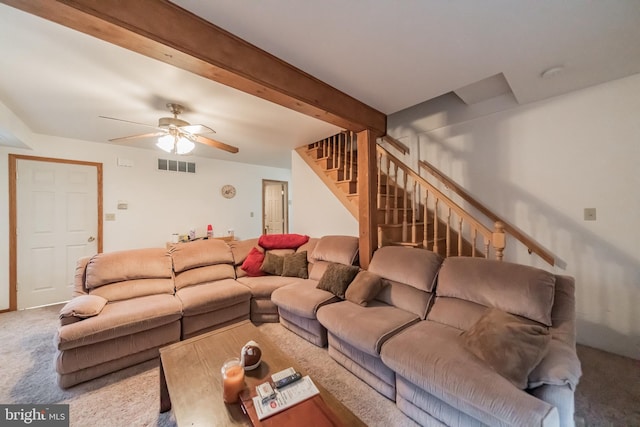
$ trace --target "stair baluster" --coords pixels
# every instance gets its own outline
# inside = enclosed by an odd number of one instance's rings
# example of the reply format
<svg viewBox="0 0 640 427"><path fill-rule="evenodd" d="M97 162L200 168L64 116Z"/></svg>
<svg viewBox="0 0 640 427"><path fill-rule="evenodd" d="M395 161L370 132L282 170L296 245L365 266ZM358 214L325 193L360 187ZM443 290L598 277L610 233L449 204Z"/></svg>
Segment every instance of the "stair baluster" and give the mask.
<svg viewBox="0 0 640 427"><path fill-rule="evenodd" d="M457 254L458 256L462 256L462 252L463 246L462 248L463 242L462 235L463 231L462 226L463 228L463 219L462 217L458 217L458 238L457 243L458 247Z"/></svg>
<svg viewBox="0 0 640 427"><path fill-rule="evenodd" d="M403 173L403 210L402 233L402 242L407 242L408 238L408 223L407 219L408 211L407 206L408 208L408 190L407 185L408 181L408 177L406 173Z"/></svg>
<svg viewBox="0 0 640 427"><path fill-rule="evenodd" d="M434 233L433 248L433 252L439 253L438 252L438 243L439 235L438 231L439 219L438 210L439 198L437 197L436 196L433 213L434 217Z"/></svg>
<svg viewBox="0 0 640 427"><path fill-rule="evenodd" d="M424 205L423 222L424 220L423 234L423 238L422 247L424 248L428 248L428 206L429 192L427 187L425 187Z"/></svg>
<svg viewBox="0 0 640 427"><path fill-rule="evenodd" d="M450 231L451 213L451 209L449 206L447 210L446 221L446 239L445 243L446 247L446 257L452 256L451 255L451 235Z"/></svg>
<svg viewBox="0 0 640 427"><path fill-rule="evenodd" d="M394 171L393 178L393 224L399 224L398 213L398 165L394 161L393 166Z"/></svg>
<svg viewBox="0 0 640 427"><path fill-rule="evenodd" d="M417 189L418 185L417 181L413 180L412 204L412 220L411 237L411 241L414 246L417 242L417 230L416 221L417 213L416 209Z"/></svg>

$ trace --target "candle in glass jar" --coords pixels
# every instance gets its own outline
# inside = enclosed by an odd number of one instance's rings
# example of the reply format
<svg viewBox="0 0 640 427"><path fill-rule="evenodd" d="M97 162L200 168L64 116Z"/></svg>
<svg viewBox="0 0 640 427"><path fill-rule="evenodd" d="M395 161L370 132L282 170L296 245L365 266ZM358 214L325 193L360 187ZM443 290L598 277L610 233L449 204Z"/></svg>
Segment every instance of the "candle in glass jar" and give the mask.
<svg viewBox="0 0 640 427"><path fill-rule="evenodd" d="M238 358L234 358L225 362L222 368L223 386L223 400L227 403L234 403L238 401L238 395L244 388L244 370Z"/></svg>

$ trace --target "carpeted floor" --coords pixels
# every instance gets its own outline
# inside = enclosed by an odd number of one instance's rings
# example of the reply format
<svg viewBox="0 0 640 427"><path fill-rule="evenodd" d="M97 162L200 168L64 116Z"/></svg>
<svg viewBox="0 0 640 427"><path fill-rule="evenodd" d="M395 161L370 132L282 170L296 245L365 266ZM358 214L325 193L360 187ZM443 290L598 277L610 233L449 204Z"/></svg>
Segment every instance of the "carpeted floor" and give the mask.
<svg viewBox="0 0 640 427"><path fill-rule="evenodd" d="M0 403L70 403L71 426L176 426L172 413L159 414L158 361L152 361L64 390L57 387L53 363L55 351L53 344L59 305L31 310L0 314L0 370L2 377L0 384ZM578 351L583 367L584 375L576 393L576 417L578 426L640 426L640 362L579 345ZM258 327L297 361L301 368L308 372L370 426L416 426L396 408L394 404L354 377L329 357L325 349L319 349L276 324L263 324Z"/></svg>

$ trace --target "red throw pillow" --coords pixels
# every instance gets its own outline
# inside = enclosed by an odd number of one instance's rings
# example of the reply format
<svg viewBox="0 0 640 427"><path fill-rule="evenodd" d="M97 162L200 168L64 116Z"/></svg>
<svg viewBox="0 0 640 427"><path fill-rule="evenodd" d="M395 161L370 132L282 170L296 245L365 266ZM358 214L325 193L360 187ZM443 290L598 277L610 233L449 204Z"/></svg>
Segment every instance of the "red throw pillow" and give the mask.
<svg viewBox="0 0 640 427"><path fill-rule="evenodd" d="M247 276L253 277L262 276L266 274L261 270L261 266L264 260L265 254L257 248L253 247L242 264L241 269L247 273Z"/></svg>
<svg viewBox="0 0 640 427"><path fill-rule="evenodd" d="M296 234L269 234L260 236L258 244L265 249L296 249L309 241L309 236Z"/></svg>

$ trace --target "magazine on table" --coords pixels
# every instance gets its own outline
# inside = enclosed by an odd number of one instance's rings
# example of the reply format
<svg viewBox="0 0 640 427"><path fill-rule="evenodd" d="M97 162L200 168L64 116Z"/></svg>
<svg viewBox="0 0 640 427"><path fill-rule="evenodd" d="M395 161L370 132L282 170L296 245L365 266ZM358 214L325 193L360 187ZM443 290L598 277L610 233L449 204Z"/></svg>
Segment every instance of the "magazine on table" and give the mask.
<svg viewBox="0 0 640 427"><path fill-rule="evenodd" d="M280 412L314 396L320 392L308 375L303 377L299 380L282 388L275 390L275 397L263 402L259 396L253 397L253 404L260 421L270 416ZM293 369L288 369L273 375L272 378L275 381L292 374Z"/></svg>

